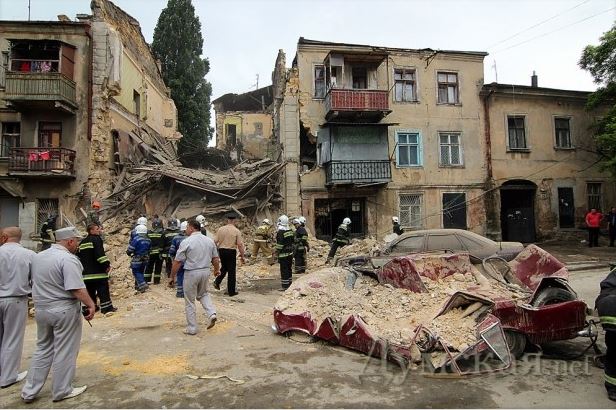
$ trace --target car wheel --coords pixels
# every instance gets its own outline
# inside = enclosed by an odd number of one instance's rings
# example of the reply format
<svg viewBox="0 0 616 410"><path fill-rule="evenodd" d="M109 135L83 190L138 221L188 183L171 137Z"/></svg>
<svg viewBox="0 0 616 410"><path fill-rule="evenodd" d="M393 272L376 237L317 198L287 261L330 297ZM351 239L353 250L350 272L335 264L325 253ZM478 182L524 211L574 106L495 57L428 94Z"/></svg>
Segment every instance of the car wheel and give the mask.
<svg viewBox="0 0 616 410"><path fill-rule="evenodd" d="M567 289L555 287L548 287L541 290L534 300L532 304L535 307L539 307L563 302L576 300L576 295Z"/></svg>
<svg viewBox="0 0 616 410"><path fill-rule="evenodd" d="M505 338L509 347L512 356L516 359L520 359L524 353L527 343L527 339L525 335L521 333L511 330L505 330Z"/></svg>

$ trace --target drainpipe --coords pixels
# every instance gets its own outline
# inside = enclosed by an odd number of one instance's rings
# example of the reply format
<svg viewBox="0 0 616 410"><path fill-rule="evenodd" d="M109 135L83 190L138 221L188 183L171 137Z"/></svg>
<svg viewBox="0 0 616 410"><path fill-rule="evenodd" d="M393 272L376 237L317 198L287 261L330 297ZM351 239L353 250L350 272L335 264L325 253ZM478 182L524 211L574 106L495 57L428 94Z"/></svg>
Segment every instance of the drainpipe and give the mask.
<svg viewBox="0 0 616 410"><path fill-rule="evenodd" d="M491 95L496 91L494 89L490 89L487 93L483 95L484 121L485 145L485 155L486 171L485 190L492 190L486 194L484 201L487 218L486 234L491 233L489 231L496 232L497 228L495 200L493 181L493 173L491 147L491 135L490 120L489 103ZM490 224L490 218L493 218L492 222Z"/></svg>
<svg viewBox="0 0 616 410"><path fill-rule="evenodd" d="M87 36L89 40L88 67L88 75L87 108L88 115L87 118L88 129L87 130L87 135L88 141L92 141L92 114L93 116L92 107L92 102L93 72L93 37L91 33L91 27L90 23L87 23L85 30Z"/></svg>

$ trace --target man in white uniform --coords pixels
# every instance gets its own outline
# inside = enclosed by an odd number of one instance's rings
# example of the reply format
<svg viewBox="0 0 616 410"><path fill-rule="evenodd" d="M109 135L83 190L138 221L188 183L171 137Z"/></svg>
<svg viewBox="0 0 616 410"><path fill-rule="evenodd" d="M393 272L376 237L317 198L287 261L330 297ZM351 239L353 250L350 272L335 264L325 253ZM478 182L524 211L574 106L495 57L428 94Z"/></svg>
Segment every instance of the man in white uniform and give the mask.
<svg viewBox="0 0 616 410"><path fill-rule="evenodd" d="M18 227L6 227L0 234L0 254L0 387L4 388L19 382L25 378L27 372L18 373L20 367L28 308L28 302L27 295L31 292L30 281L32 260L36 253L23 247L20 243L22 232Z"/></svg>
<svg viewBox="0 0 616 410"><path fill-rule="evenodd" d="M86 289L82 276L83 266L74 254L78 249L81 236L73 226L55 231L56 243L46 250L39 253L32 260L32 295L36 311L37 335L37 345L21 396L26 403L32 402L43 387L50 370L52 371L52 397L54 402L74 397L84 392L87 386L73 388L72 383L76 368L76 362L79 350L82 330L82 316L80 301L86 306L87 311L84 315L87 320L91 320L95 312L95 306Z"/></svg>
<svg viewBox="0 0 616 410"><path fill-rule="evenodd" d="M197 331L197 324L195 304L195 299L201 303L209 318L208 330L215 325L216 319L216 311L208 291L208 282L211 272L211 266L214 265L214 275L218 276L220 272L220 261L217 249L213 240L201 233L201 225L196 219L190 219L186 231L187 236L180 244L173 262L169 285L173 286L178 271L183 265L185 273L183 287L185 302L185 310L187 325L184 333L188 335L195 335Z"/></svg>

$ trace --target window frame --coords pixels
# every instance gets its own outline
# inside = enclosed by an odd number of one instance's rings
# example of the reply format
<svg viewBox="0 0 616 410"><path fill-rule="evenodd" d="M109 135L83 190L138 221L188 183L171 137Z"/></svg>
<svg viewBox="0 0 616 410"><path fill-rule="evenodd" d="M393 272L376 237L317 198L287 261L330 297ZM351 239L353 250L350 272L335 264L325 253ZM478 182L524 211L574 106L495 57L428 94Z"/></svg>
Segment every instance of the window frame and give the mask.
<svg viewBox="0 0 616 410"><path fill-rule="evenodd" d="M603 203L603 182L597 181L586 181L586 194L587 206L589 212L591 208L596 208L599 212L604 210ZM598 186L599 190L598 194L592 193L592 195L589 189L591 185ZM591 203L591 196L598 198L598 202L599 206L597 207L593 207Z"/></svg>
<svg viewBox="0 0 616 410"><path fill-rule="evenodd" d="M568 115L553 115L552 120L553 129L554 137L554 150L571 150L575 149L575 145L573 144L572 121L572 116ZM557 120L568 120L568 131L569 133L568 138L569 146L560 146L558 143L558 132L559 128L557 128L556 124Z"/></svg>
<svg viewBox="0 0 616 410"><path fill-rule="evenodd" d="M438 141L438 157L439 167L444 168L460 168L464 167L464 160L462 138L462 131L437 131ZM451 164L451 146L452 148L451 139L451 135L456 135L458 138L459 163L455 164ZM449 156L450 162L447 164L442 163L442 153L443 145L441 141L441 136L447 135L449 141L446 145L449 149Z"/></svg>
<svg viewBox="0 0 616 410"><path fill-rule="evenodd" d="M441 229L457 229L468 230L469 224L469 205L468 192L464 190L445 190L440 192L441 221ZM465 211L464 216L465 227L445 227L445 211L450 208L445 208L443 205L445 195L460 195L464 196L464 203L463 201Z"/></svg>
<svg viewBox="0 0 616 410"><path fill-rule="evenodd" d="M9 158L10 154L10 148L19 148L21 145L21 122L17 121L4 121L0 123L0 158L4 159ZM17 137L17 144L13 145L7 146L7 152L4 152L7 155L3 155L4 148L5 144L4 145L5 137L6 136L13 138ZM9 124L16 125L17 123L18 133L10 133L5 131L5 127Z"/></svg>
<svg viewBox="0 0 616 410"><path fill-rule="evenodd" d="M400 224L402 228L418 230L422 229L424 225L423 217L424 215L424 192L398 192L398 214L400 217ZM403 209L402 200L402 196L412 197L416 197L420 200L418 205L407 205L410 207L417 207L419 210L419 216L418 218L419 224L415 226L411 225L413 218L410 216L412 215L411 208L409 208L409 220L405 221L402 216L402 207Z"/></svg>
<svg viewBox="0 0 616 410"><path fill-rule="evenodd" d="M323 100L326 98L327 92L326 72L326 68L325 64L321 63L313 63L312 66L312 98L315 100ZM321 67L323 75L322 79L323 83L323 96L317 96L317 82L316 71L317 67Z"/></svg>
<svg viewBox="0 0 616 410"><path fill-rule="evenodd" d="M418 94L418 82L417 69L414 67L404 67L393 67L393 85L394 83L393 92L393 102L397 104L414 103L419 103ZM413 76L413 84L412 99L408 100L403 99L398 101L396 98L396 87L397 83L396 76L396 71L402 71L402 78L406 71L412 72ZM412 80L404 80L403 78L399 81L403 84ZM404 86L403 89L404 92Z"/></svg>
<svg viewBox="0 0 616 410"><path fill-rule="evenodd" d="M423 168L423 139L420 130L406 129L395 130L395 140L396 162L396 168ZM400 146L411 146L413 145L417 145L417 164L413 164L403 165L400 164ZM399 139L400 134L417 134L417 144L404 143L406 144L400 144Z"/></svg>
<svg viewBox="0 0 616 410"><path fill-rule="evenodd" d="M530 152L531 148L529 142L528 116L528 114L524 113L506 113L505 116L505 126L506 134L505 132L506 142L506 146L507 152ZM524 139L525 147L512 147L510 143L509 122L509 117L514 118L522 117L524 121L524 127L523 125L524 135Z"/></svg>
<svg viewBox="0 0 616 410"><path fill-rule="evenodd" d="M450 70L436 70L436 101L437 105L445 105L454 106L461 105L460 86L460 76L458 71ZM440 94L439 92L441 84L447 84L445 85L454 84L447 81L442 83L439 80L439 74L452 75L456 75L456 81L455 85L456 97L454 102L450 102L449 99L446 102L440 101Z"/></svg>

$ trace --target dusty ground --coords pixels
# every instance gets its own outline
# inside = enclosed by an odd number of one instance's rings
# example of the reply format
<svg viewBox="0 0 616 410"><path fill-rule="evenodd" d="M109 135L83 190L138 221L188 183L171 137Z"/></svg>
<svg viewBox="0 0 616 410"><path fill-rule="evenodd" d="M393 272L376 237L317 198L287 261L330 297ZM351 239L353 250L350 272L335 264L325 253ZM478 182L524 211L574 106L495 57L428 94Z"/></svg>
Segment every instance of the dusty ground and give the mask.
<svg viewBox="0 0 616 410"><path fill-rule="evenodd" d="M89 388L82 396L59 403L51 402L49 382L32 405L24 405L19 398L19 385L1 391L0 408L46 407L53 408L113 408L279 407L283 408L312 407L516 407L613 408L615 404L607 399L603 388L602 371L592 366L587 355L583 360L571 361L541 359L529 353L509 371L493 375L453 380L427 378L415 373L406 374L400 368L339 347L321 343L301 343L273 333L271 329L271 309L279 295L277 278L254 278L251 288L244 285L237 300L232 301L221 292L214 292L214 300L219 312L219 323L207 332L204 325L197 336L186 336L181 333L184 326L183 302L175 298L173 292L159 284L151 292L118 301L119 313L111 318L95 317L92 328L85 324L75 385L87 384ZM598 283L606 274L605 268L593 271L576 272L572 276L572 284L586 300L592 301L598 291ZM582 352L588 340L579 340L545 346L543 350L551 355L569 355ZM34 348L36 327L31 318L27 326L23 368L27 368ZM186 375L226 375L243 383L222 379L190 379Z"/></svg>

